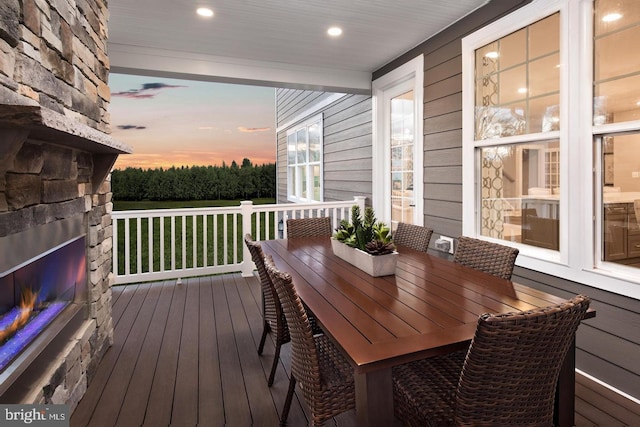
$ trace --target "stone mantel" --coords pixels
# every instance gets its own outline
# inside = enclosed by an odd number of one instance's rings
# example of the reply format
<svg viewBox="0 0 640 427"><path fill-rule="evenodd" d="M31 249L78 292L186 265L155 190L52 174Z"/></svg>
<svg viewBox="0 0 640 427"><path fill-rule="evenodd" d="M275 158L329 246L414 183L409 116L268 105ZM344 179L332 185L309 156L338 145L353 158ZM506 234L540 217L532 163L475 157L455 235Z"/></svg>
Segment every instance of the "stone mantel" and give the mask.
<svg viewBox="0 0 640 427"><path fill-rule="evenodd" d="M78 149L93 154L94 170L92 181L95 189L102 182L111 169L119 154L132 153L132 148L105 133L83 124L29 100L25 100L21 103L9 104L0 104L0 139L5 145L0 151L0 163L6 162L13 152L17 151L27 139ZM1 136L5 133L6 137Z"/></svg>

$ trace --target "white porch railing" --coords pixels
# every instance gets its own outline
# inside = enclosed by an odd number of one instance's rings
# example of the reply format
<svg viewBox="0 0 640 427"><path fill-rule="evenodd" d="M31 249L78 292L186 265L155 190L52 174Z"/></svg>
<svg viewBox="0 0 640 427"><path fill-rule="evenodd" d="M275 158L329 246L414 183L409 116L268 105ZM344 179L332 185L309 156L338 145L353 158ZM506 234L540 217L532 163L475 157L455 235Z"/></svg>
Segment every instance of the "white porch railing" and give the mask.
<svg viewBox="0 0 640 427"><path fill-rule="evenodd" d="M185 277L242 271L245 276L251 275L254 267L250 254L242 238L248 232L257 240L287 238L286 219L325 216L331 217L333 228L337 227L341 219L348 219L352 205L357 204L364 210L365 197L356 197L353 201L301 204L281 204L255 205L250 201L243 201L238 207L164 209L123 211L112 212L113 230L113 269L116 284L134 283L154 280L177 279Z"/></svg>

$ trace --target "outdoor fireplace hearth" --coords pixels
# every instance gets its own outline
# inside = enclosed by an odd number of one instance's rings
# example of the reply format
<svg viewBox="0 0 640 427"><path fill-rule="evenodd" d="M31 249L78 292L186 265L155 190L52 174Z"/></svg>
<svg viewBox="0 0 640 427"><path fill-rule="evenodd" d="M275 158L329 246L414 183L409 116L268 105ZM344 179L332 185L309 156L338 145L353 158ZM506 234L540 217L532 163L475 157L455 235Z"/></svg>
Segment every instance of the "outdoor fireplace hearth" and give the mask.
<svg viewBox="0 0 640 427"><path fill-rule="evenodd" d="M131 152L131 147L110 137L110 117L108 111L110 96L108 80L110 66L107 50L108 7L104 0L87 2L44 0L33 1L1 0L0 9L0 276L4 278L21 267L68 242L81 238L84 252L84 280L70 293L53 296L37 282L11 280L15 290L9 302L0 296L0 314L7 316L6 323L19 325L16 332L6 332L5 345L32 328L40 330L24 349L3 347L1 351L16 354L0 373L0 403L68 404L71 413L91 381L101 359L113 341L113 319L111 314L112 256L111 190L109 173L118 155ZM35 305L35 315L16 307L31 299ZM33 289L33 294L22 299L17 288Z"/></svg>
<svg viewBox="0 0 640 427"><path fill-rule="evenodd" d="M111 270L112 228L110 215L112 207L108 174L118 154L130 151L128 147L105 134L49 109L34 105L32 101L17 99L10 94L7 99L11 104L0 104L0 204L0 403L67 403L71 412L84 393L102 357L113 340L110 287L113 281ZM33 313L20 305L29 305L30 299L34 305ZM14 331L9 331L7 325L13 325Z"/></svg>
<svg viewBox="0 0 640 427"><path fill-rule="evenodd" d="M53 323L63 310L76 301L75 297L82 295L81 291L76 292L76 288L86 284L86 270L85 237L78 237L46 252L22 265L0 274L0 373L6 369L21 353Z"/></svg>

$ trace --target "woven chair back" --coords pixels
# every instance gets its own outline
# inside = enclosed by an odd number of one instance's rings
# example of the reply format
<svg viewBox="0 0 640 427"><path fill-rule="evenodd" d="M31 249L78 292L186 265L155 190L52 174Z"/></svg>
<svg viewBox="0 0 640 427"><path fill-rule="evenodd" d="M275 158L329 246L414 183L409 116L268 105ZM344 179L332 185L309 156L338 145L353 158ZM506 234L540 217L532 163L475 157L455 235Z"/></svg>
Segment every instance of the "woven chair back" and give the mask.
<svg viewBox="0 0 640 427"><path fill-rule="evenodd" d="M432 228L407 223L399 222L393 236L393 240L395 244L411 248L423 252L427 252L428 248L433 232Z"/></svg>
<svg viewBox="0 0 640 427"><path fill-rule="evenodd" d="M322 237L326 236L330 237L332 234L331 217L317 217L313 218L287 219L287 238L312 237Z"/></svg>
<svg viewBox="0 0 640 427"><path fill-rule="evenodd" d="M519 250L515 248L464 236L459 237L457 246L454 255L454 262L464 265L471 268L485 272L504 279L510 280L512 275L515 263Z"/></svg>
<svg viewBox="0 0 640 427"><path fill-rule="evenodd" d="M562 364L574 339L576 331L590 303L590 298L579 295L560 305L522 312L497 315L485 314L479 318L476 332L469 349L459 381L456 396L455 421L458 426L475 425L522 425L551 426L552 422L556 385Z"/></svg>
<svg viewBox="0 0 640 427"><path fill-rule="evenodd" d="M253 262L255 263L260 278L263 306L263 316L265 321L269 324L271 328L275 328L283 343L289 341L289 334L287 325L277 293L270 277L267 272L264 260L265 256L260 243L254 241L250 234L246 234L244 238L246 244L251 254Z"/></svg>
<svg viewBox="0 0 640 427"><path fill-rule="evenodd" d="M274 284L285 314L291 338L291 368L293 376L300 384L306 402L313 402L320 391L320 368L317 350L313 336L312 328L301 300L294 287L291 275L276 268L269 254L265 260L266 269Z"/></svg>

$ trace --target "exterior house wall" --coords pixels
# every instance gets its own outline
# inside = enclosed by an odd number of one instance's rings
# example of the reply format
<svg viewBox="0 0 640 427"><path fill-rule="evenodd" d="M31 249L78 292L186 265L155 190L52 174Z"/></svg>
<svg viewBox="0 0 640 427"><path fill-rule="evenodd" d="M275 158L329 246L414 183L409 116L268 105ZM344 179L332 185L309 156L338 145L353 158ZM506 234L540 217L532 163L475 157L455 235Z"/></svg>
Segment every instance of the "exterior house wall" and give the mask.
<svg viewBox="0 0 640 427"><path fill-rule="evenodd" d="M336 95L332 93L291 89L280 89L276 92L277 118L277 199L279 203L287 203L287 148L286 144L287 130L298 123L322 112L323 119L324 201L350 200L355 196L371 197L372 163L372 108L371 97L366 95L345 94L327 105L328 100L334 99Z"/></svg>
<svg viewBox="0 0 640 427"><path fill-rule="evenodd" d="M462 79L461 38L531 1L492 1L492 2L373 73L374 80L421 54L424 54L424 223L433 228L436 235L458 236L462 234ZM516 268L514 281L567 298L580 293L588 295L593 299L592 307L597 310L597 317L584 322L577 335L577 368L634 397L640 398L640 369L633 356L640 353L640 308L637 300L523 268ZM371 104L367 97L348 96L326 109L325 124L325 200L349 198L357 192L371 198L371 188L362 181L371 175L371 114L363 104ZM321 93L280 89L277 95L278 126L295 116L302 109L321 99ZM282 130L278 135L278 202L286 202L286 131Z"/></svg>
<svg viewBox="0 0 640 427"><path fill-rule="evenodd" d="M530 2L528 1L493 1L486 6L373 73L375 79L396 68L421 53L425 55L424 92L424 223L434 229L434 235L458 236L462 234L462 80L461 39L484 25ZM634 397L640 398L640 369L633 356L640 353L640 305L637 300L539 272L516 267L513 280L531 287L568 298L581 293L593 298L592 307L597 310L597 317L584 322L578 331L576 361L577 368Z"/></svg>
<svg viewBox="0 0 640 427"><path fill-rule="evenodd" d="M577 294L589 295L592 299L591 307L597 311L596 317L585 322L580 326L576 339L576 368L636 398L640 398L640 369L636 361L640 350L640 305L638 300L548 275L541 272L515 267L513 281L560 296L568 298Z"/></svg>

